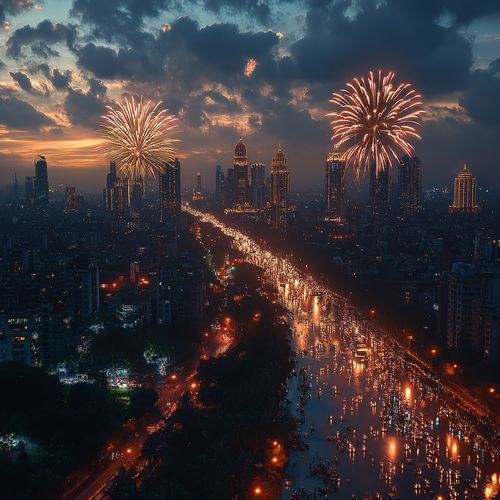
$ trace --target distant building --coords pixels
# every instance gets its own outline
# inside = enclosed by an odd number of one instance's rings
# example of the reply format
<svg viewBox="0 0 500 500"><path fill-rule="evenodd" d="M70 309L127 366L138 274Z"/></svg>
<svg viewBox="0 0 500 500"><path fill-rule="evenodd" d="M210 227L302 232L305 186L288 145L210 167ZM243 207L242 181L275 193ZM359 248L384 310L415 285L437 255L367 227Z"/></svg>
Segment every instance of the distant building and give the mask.
<svg viewBox="0 0 500 500"><path fill-rule="evenodd" d="M131 186L128 179L122 179L116 176L116 163L112 161L110 163L110 170L107 176L106 183L106 187L103 192L103 201L107 212L114 213L121 215L125 215L128 211L130 207L131 197L131 191L130 193Z"/></svg>
<svg viewBox="0 0 500 500"><path fill-rule="evenodd" d="M475 213L479 212L480 208L477 202L477 179L471 172L465 163L463 169L459 171L455 177L454 184L454 194L453 201L449 208L449 213Z"/></svg>
<svg viewBox="0 0 500 500"><path fill-rule="evenodd" d="M369 202L374 214L381 215L385 214L389 211L390 197L390 168L387 167L378 169L376 163L372 163L370 167L369 192Z"/></svg>
<svg viewBox="0 0 500 500"><path fill-rule="evenodd" d="M228 208L233 206L234 192L234 168L228 168L227 172L227 176L224 185L224 207Z"/></svg>
<svg viewBox="0 0 500 500"><path fill-rule="evenodd" d="M76 191L76 187L68 186L65 193L65 213L77 213L79 210L79 198Z"/></svg>
<svg viewBox="0 0 500 500"><path fill-rule="evenodd" d="M36 202L40 204L44 204L48 203L49 197L49 190L48 175L47 162L44 156L38 155L35 159L35 167L34 190L35 198Z"/></svg>
<svg viewBox="0 0 500 500"><path fill-rule="evenodd" d="M193 200L203 200L204 197L202 185L202 177L200 172L198 172L196 178L196 186L193 191L193 197L192 195Z"/></svg>
<svg viewBox="0 0 500 500"><path fill-rule="evenodd" d="M253 208L260 209L264 208L265 200L265 165L262 163L256 163L251 165L251 182L252 204Z"/></svg>
<svg viewBox="0 0 500 500"><path fill-rule="evenodd" d="M235 148L233 164L233 207L238 208L243 208L249 204L249 185L247 149L241 138L240 139Z"/></svg>
<svg viewBox="0 0 500 500"><path fill-rule="evenodd" d="M165 222L179 215L181 210L181 167L179 159L175 159L174 163L165 163L164 170L159 176L160 215L160 221Z"/></svg>
<svg viewBox="0 0 500 500"><path fill-rule="evenodd" d="M399 161L399 170L398 197L400 214L404 217L408 217L419 211L421 208L421 163L418 157L411 157L407 155Z"/></svg>
<svg viewBox="0 0 500 500"><path fill-rule="evenodd" d="M32 363L32 342L33 328L32 321L25 318L2 314L0 317L0 363L12 361L22 362L31 365Z"/></svg>
<svg viewBox="0 0 500 500"><path fill-rule="evenodd" d="M345 223L345 174L346 164L340 152L333 150L328 155L325 166L325 219L341 224Z"/></svg>
<svg viewBox="0 0 500 500"><path fill-rule="evenodd" d="M143 207L144 191L144 183L143 178L139 175L132 184L131 193L131 208L136 211L141 209Z"/></svg>
<svg viewBox="0 0 500 500"><path fill-rule="evenodd" d="M73 315L85 321L92 319L99 310L99 267L95 264L84 260L74 264L71 273L71 296Z"/></svg>
<svg viewBox="0 0 500 500"><path fill-rule="evenodd" d="M474 265L459 262L452 265L452 272L444 273L443 278L445 282L442 307L445 315L446 324L441 326L445 329L447 346L454 349L472 347L480 348L482 343L480 331L480 320L482 296L482 281Z"/></svg>
<svg viewBox="0 0 500 500"><path fill-rule="evenodd" d="M220 165L216 165L215 182L215 198L216 204L221 205L224 203L224 194L225 182L224 173Z"/></svg>
<svg viewBox="0 0 500 500"><path fill-rule="evenodd" d="M481 264L492 263L500 265L500 228L497 227L493 229L487 228L477 229L475 234L474 249L474 257L475 261Z"/></svg>
<svg viewBox="0 0 500 500"><path fill-rule="evenodd" d="M495 306L487 306L484 317L484 353L486 358L493 360L500 361L500 305Z"/></svg>
<svg viewBox="0 0 500 500"><path fill-rule="evenodd" d="M288 161L284 153L282 148L279 144L276 154L272 157L271 180L271 224L272 228L281 232L286 233L288 217L288 194L289 182Z"/></svg>
<svg viewBox="0 0 500 500"><path fill-rule="evenodd" d="M25 179L25 201L28 203L33 203L35 199L34 184L34 178L30 176L26 176Z"/></svg>

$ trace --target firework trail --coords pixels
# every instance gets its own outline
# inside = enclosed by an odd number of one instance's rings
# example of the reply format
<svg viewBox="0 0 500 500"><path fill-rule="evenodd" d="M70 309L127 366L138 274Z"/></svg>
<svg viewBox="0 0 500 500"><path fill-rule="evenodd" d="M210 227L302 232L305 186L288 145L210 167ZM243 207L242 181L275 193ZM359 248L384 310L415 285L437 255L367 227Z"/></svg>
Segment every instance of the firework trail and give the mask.
<svg viewBox="0 0 500 500"><path fill-rule="evenodd" d="M126 177L134 179L139 177L154 176L159 172L163 171L165 163L171 163L175 158L175 151L174 147L177 140L171 136L177 130L176 117L168 114L168 109L160 109L161 101L156 104L142 99L137 100L132 97L116 103L116 107L107 106L107 111L100 124L100 132L105 140L100 150L100 156L107 156L116 163L118 170Z"/></svg>
<svg viewBox="0 0 500 500"><path fill-rule="evenodd" d="M394 160L398 161L399 155L413 153L413 147L409 141L421 138L418 132L423 114L421 97L407 82L396 86L393 82L394 76L393 72L383 75L379 70L376 75L371 71L368 77L355 78L337 93L333 93L330 102L335 106L335 110L327 115L331 117L332 139L335 148L343 152L345 162L353 168L357 177L365 173L371 164L375 162L377 170L389 168Z"/></svg>

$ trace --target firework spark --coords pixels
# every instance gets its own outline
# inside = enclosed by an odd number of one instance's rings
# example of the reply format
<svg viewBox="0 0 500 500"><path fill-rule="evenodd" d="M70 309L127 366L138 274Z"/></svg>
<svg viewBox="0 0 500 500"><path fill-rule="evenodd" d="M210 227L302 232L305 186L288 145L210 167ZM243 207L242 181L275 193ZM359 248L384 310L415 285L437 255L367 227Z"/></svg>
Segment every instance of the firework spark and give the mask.
<svg viewBox="0 0 500 500"><path fill-rule="evenodd" d="M171 136L177 130L176 117L168 114L168 109L159 109L162 102L156 104L142 99L137 100L132 97L116 103L115 107L107 106L107 112L102 118L100 129L104 142L100 151L100 156L107 156L116 163L118 169L124 176L134 179L139 177L154 176L164 168L164 164L172 162L175 157L174 145L178 141Z"/></svg>
<svg viewBox="0 0 500 500"><path fill-rule="evenodd" d="M423 113L421 97L407 82L397 86L393 83L394 73L383 75L380 70L377 75L370 71L368 78L357 78L346 84L347 88L333 94L330 101L336 108L334 112L328 114L331 118L334 146L343 152L347 164L353 167L358 178L374 162L378 170L389 169L393 160L398 160L398 154L411 154L414 149L409 140L420 139L418 131Z"/></svg>

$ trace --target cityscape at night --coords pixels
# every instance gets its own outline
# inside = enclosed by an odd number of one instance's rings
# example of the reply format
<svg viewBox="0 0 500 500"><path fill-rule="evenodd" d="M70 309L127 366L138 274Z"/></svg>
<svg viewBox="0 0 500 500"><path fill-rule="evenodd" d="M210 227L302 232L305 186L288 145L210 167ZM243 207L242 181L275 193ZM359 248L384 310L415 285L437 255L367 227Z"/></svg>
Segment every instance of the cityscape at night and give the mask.
<svg viewBox="0 0 500 500"><path fill-rule="evenodd" d="M486 499L500 497L500 82L500 3L495 0L273 0L0 0L0 499L290 499Z"/></svg>

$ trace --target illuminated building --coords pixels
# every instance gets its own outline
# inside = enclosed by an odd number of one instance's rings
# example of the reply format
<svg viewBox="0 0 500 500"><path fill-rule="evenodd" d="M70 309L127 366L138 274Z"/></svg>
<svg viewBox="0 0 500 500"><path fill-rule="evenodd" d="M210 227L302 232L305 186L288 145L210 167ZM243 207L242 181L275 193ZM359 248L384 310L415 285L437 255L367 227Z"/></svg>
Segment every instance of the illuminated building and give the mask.
<svg viewBox="0 0 500 500"><path fill-rule="evenodd" d="M44 204L48 203L49 197L49 190L48 177L47 162L44 156L38 155L35 159L35 168L34 189L35 201L38 203Z"/></svg>
<svg viewBox="0 0 500 500"><path fill-rule="evenodd" d="M474 213L479 212L479 206L477 203L476 190L477 192L477 179L471 172L465 163L463 169L458 172L454 180L454 193L453 202L449 208L449 213Z"/></svg>
<svg viewBox="0 0 500 500"><path fill-rule="evenodd" d="M144 189L144 185L143 178L139 176L135 180L132 185L131 196L131 206L134 210L138 210L143 207Z"/></svg>
<svg viewBox="0 0 500 500"><path fill-rule="evenodd" d="M159 174L160 216L160 221L164 222L180 214L181 206L181 168L179 159L175 159L174 163L169 163L165 164L163 172Z"/></svg>
<svg viewBox="0 0 500 500"><path fill-rule="evenodd" d="M202 183L201 173L198 172L196 178L196 186L193 191L193 194L192 199L195 200L203 200L204 196L203 194Z"/></svg>
<svg viewBox="0 0 500 500"><path fill-rule="evenodd" d="M106 188L104 189L103 196L104 203L107 212L123 215L127 213L130 206L130 200L131 196L130 191L130 185L128 179L121 179L116 176L116 165L114 162L110 162L110 170L107 175L106 184Z"/></svg>
<svg viewBox="0 0 500 500"><path fill-rule="evenodd" d="M249 188L248 165L247 149L241 138L240 139L235 148L233 166L233 208L242 208L249 204Z"/></svg>
<svg viewBox="0 0 500 500"><path fill-rule="evenodd" d="M256 163L251 165L250 176L251 182L252 202L252 206L257 209L261 209L264 208L265 198L265 165L261 163Z"/></svg>
<svg viewBox="0 0 500 500"><path fill-rule="evenodd" d="M0 363L12 361L22 362L28 364L32 364L32 345L33 325L31 320L26 317L14 316L7 316L3 314L0 317Z"/></svg>
<svg viewBox="0 0 500 500"><path fill-rule="evenodd" d="M372 163L370 167L369 192L369 202L374 214L381 215L386 214L389 208L390 188L390 168L377 169L376 164Z"/></svg>
<svg viewBox="0 0 500 500"><path fill-rule="evenodd" d="M272 158L271 179L271 225L273 229L278 230L285 233L287 228L288 206L288 163L287 159L280 144L276 153Z"/></svg>
<svg viewBox="0 0 500 500"><path fill-rule="evenodd" d="M224 201L224 191L225 185L224 173L220 165L216 165L215 182L215 200L218 205L222 205Z"/></svg>
<svg viewBox="0 0 500 500"><path fill-rule="evenodd" d="M498 361L500 360L500 306L487 306L484 315L484 351L485 357Z"/></svg>
<svg viewBox="0 0 500 500"><path fill-rule="evenodd" d="M328 155L325 166L325 219L341 224L345 223L345 175L346 163L339 151L333 150Z"/></svg>
<svg viewBox="0 0 500 500"><path fill-rule="evenodd" d="M79 198L76 191L76 187L66 186L65 201L65 213L74 213L79 211Z"/></svg>
<svg viewBox="0 0 500 500"><path fill-rule="evenodd" d="M421 163L418 157L411 157L407 155L401 158L399 165L399 205L400 213L404 218L412 215L421 209Z"/></svg>

